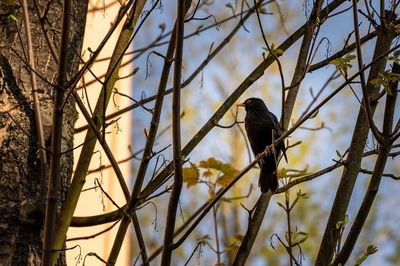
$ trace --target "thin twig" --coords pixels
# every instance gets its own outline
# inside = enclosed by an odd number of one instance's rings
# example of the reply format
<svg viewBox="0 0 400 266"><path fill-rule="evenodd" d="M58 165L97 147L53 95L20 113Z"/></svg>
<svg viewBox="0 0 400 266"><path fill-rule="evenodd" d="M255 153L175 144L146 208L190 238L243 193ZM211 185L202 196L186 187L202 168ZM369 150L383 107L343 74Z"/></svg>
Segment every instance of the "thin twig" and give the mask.
<svg viewBox="0 0 400 266"><path fill-rule="evenodd" d="M36 131L38 142L41 147L45 147L44 133L39 100L38 95L38 90L36 78L36 75L30 71L29 71L31 79L32 91L33 102L35 119ZM24 19L24 27L25 25L27 43L28 57L29 64L31 69L35 70L34 54L32 42L32 38L31 34L27 0L22 0L23 13ZM47 161L47 157L46 152L43 148L39 150L40 157L41 181L40 185L39 200L45 200L45 193L47 186L47 178L48 174Z"/></svg>
<svg viewBox="0 0 400 266"><path fill-rule="evenodd" d="M88 240L94 238L107 232L111 230L119 221L118 219L116 222L115 222L109 227L97 233L91 235L78 237L66 239L67 242L70 241L84 240Z"/></svg>

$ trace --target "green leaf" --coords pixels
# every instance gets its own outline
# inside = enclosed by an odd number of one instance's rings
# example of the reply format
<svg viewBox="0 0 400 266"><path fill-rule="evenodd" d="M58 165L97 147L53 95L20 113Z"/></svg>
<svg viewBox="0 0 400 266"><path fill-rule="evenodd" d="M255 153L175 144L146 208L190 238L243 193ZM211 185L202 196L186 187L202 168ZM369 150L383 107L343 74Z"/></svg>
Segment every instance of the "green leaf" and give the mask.
<svg viewBox="0 0 400 266"><path fill-rule="evenodd" d="M270 48L271 52L277 56L279 56L283 54L285 52L281 49L277 48L276 49L274 43L272 43ZM269 49L265 47L262 47L262 49L269 53Z"/></svg>
<svg viewBox="0 0 400 266"><path fill-rule="evenodd" d="M276 48L278 49L274 49L273 51L277 56L278 54L278 56L283 54L284 51L282 49Z"/></svg>
<svg viewBox="0 0 400 266"><path fill-rule="evenodd" d="M199 174L200 176L199 169L193 164L191 164L191 167L187 168L182 168L183 180L184 183L186 183L187 187L188 188L197 184L199 180Z"/></svg>
<svg viewBox="0 0 400 266"><path fill-rule="evenodd" d="M18 20L14 15L10 14L8 17L8 19L9 19L15 23L16 27L20 26L19 25L19 21Z"/></svg>
<svg viewBox="0 0 400 266"><path fill-rule="evenodd" d="M357 57L354 55L348 55L343 58L337 58L330 61L329 63L333 65L339 70L341 70L346 76L348 72L348 69L352 68L352 66L349 62Z"/></svg>
<svg viewBox="0 0 400 266"><path fill-rule="evenodd" d="M374 85L375 88L380 88L378 87L383 86L386 92L390 95L392 95L391 86L393 83L398 82L400 81L400 75L396 73L392 73L391 71L387 70L382 73L378 73L378 77L370 81L370 83Z"/></svg>

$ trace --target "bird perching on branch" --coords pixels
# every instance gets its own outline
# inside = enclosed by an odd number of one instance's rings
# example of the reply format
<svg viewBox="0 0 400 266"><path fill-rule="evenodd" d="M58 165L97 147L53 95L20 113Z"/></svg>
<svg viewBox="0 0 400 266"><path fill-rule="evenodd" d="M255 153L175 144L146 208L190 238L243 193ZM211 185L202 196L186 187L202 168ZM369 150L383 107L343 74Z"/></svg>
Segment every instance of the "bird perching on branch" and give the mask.
<svg viewBox="0 0 400 266"><path fill-rule="evenodd" d="M282 141L273 148L269 150L265 156L259 156L260 153L264 152L267 146L271 145L275 140L281 136L282 132L280 128L279 123L275 115L269 111L263 100L256 98L250 98L245 101L236 105L244 107L246 111L245 122L245 127L250 144L254 154L258 160L258 163L260 167L259 185L263 193L267 193L269 189L273 193L277 190L278 186L277 169L277 159L282 151L286 161L287 161L284 142Z"/></svg>

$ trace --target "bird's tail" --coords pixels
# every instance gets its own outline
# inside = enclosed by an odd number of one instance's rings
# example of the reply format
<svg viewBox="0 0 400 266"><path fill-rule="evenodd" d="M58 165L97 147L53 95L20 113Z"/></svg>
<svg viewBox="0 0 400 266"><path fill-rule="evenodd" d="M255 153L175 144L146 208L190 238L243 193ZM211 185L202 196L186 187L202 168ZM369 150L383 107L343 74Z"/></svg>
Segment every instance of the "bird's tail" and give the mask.
<svg viewBox="0 0 400 266"><path fill-rule="evenodd" d="M276 191L278 187L278 181L275 164L263 163L260 169L259 185L261 189L262 193L266 193L269 189L273 192L272 193Z"/></svg>

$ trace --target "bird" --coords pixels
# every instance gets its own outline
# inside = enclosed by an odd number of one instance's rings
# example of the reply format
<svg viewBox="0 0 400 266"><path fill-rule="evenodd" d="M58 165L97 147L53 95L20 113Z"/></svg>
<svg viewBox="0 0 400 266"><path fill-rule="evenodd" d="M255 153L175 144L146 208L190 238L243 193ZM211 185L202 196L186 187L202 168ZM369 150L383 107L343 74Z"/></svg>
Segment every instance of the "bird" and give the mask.
<svg viewBox="0 0 400 266"><path fill-rule="evenodd" d="M273 141L280 137L282 134L277 117L271 112L270 112L263 100L259 98L250 98L241 103L237 104L237 106L244 107L246 112L245 121L245 128L250 145L260 167L259 186L262 193L266 193L269 189L273 193L278 189L277 166L277 159L282 151L286 161L287 161L284 142L282 140L275 148L275 152L270 152L261 158L258 154L263 153L267 146L271 145Z"/></svg>

